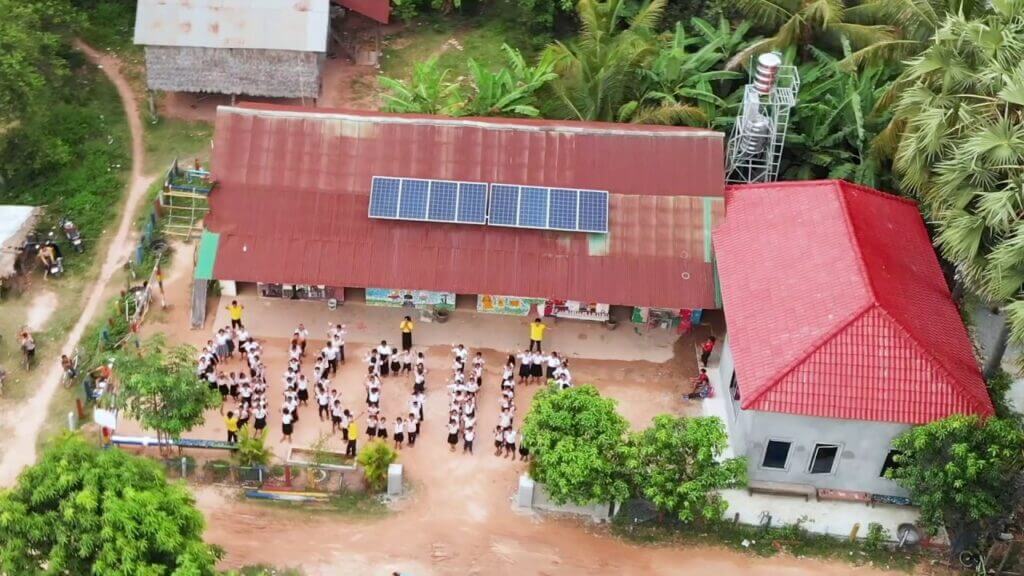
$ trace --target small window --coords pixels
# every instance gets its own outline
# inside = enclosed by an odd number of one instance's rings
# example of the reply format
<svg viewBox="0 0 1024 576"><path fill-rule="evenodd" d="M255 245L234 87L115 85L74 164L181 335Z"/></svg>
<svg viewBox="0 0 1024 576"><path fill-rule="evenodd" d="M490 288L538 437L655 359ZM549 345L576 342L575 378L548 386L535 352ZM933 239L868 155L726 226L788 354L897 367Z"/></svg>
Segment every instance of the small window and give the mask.
<svg viewBox="0 0 1024 576"><path fill-rule="evenodd" d="M901 454L901 452L897 450L890 450L887 455L883 464L880 474L881 477L886 477L887 471L894 470L900 466L896 463L894 457Z"/></svg>
<svg viewBox="0 0 1024 576"><path fill-rule="evenodd" d="M838 454L839 446L830 444L816 444L809 471L812 474L828 474L832 472Z"/></svg>
<svg viewBox="0 0 1024 576"><path fill-rule="evenodd" d="M769 440L765 452L762 464L764 468L785 469L791 445L790 442L775 440Z"/></svg>
<svg viewBox="0 0 1024 576"><path fill-rule="evenodd" d="M738 401L740 400L740 391L738 387L738 383L736 373L734 372L731 379L730 386L730 392L733 400Z"/></svg>

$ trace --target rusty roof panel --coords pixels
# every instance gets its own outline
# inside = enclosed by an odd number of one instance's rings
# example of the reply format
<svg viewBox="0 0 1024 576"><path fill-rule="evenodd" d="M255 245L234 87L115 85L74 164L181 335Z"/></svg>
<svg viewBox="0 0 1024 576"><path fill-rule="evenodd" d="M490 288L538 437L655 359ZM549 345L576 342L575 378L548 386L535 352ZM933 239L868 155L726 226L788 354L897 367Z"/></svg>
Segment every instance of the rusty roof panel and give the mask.
<svg viewBox="0 0 1024 576"><path fill-rule="evenodd" d="M722 135L704 130L612 124L498 119L457 119L359 112L338 112L267 105L245 105L218 109L213 167L219 183L206 224L222 235L215 277L235 280L349 286L383 286L468 293L495 293L677 308L715 308L714 271L710 255L710 228L723 212ZM610 191L610 234L603 236L482 226L376 220L367 217L370 183L373 175L382 175L602 189Z"/></svg>

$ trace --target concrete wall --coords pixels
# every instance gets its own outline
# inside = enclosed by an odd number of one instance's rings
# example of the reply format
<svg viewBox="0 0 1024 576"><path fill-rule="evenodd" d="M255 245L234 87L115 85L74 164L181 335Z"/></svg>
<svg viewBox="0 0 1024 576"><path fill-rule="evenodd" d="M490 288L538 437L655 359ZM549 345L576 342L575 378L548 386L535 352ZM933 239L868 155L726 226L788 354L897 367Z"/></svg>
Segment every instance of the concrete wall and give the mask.
<svg viewBox="0 0 1024 576"><path fill-rule="evenodd" d="M577 505L569 503L565 504L557 504L552 501L548 492L543 484L537 483L527 475L523 473L520 477L516 502L519 507L558 513L589 517L595 521L601 522L610 520L613 514L613 509L609 503L603 503L585 506Z"/></svg>
<svg viewBox="0 0 1024 576"><path fill-rule="evenodd" d="M727 334L709 362L708 372L714 392L713 397L704 401L704 414L718 416L726 423L733 455L748 457L748 471L751 480L810 484L820 488L831 488L864 491L880 494L904 496L908 493L880 475L893 438L910 427L902 424L820 418L777 413L743 410L732 396L729 386L735 370ZM817 443L839 445L839 456L831 474L811 474L808 469ZM766 468L761 465L769 439L792 442L785 469Z"/></svg>

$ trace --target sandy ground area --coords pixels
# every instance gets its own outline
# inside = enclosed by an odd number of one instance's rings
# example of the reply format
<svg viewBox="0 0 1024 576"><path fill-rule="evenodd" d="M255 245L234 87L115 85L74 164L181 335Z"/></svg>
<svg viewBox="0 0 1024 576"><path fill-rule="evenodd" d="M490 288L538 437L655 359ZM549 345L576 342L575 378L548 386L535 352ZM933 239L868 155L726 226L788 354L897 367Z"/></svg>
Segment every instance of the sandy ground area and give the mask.
<svg viewBox="0 0 1024 576"><path fill-rule="evenodd" d="M44 290L34 296L29 306L26 319L26 325L30 331L38 331L42 329L57 308L58 298L55 292L48 290Z"/></svg>

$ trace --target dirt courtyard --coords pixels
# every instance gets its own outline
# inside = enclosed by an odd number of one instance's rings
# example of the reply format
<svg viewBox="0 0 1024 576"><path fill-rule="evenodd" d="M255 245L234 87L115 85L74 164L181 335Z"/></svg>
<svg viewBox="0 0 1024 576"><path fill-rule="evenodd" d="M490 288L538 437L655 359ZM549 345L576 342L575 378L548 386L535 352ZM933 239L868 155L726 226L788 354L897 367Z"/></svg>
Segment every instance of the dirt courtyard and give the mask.
<svg viewBox="0 0 1024 576"><path fill-rule="evenodd" d="M445 439L450 344L418 348L427 352L427 395L425 420L417 446L400 451L408 492L383 519L357 519L268 506L239 499L236 490L217 487L196 487L197 500L208 520L207 539L225 549L224 568L259 563L300 567L310 576L322 575L403 573L421 576L447 574L712 574L862 574L866 571L799 560L760 560L721 550L642 548L623 542L585 523L516 511L512 504L519 476L526 471L526 464L493 456L491 433L498 418L498 386L505 349L483 348L490 342L505 342L494 327L525 335L525 318L483 316L467 310L456 310L451 325L417 326L417 340L435 341L443 331L451 330L450 339L484 351L487 365L478 403L478 436L476 455L449 452ZM660 335L673 349L667 362L606 360L581 357L577 350L598 350L593 341L602 338L600 325L563 320L552 330L554 348L571 355L574 382L593 384L614 400L634 427L644 427L657 413L698 414L700 405L684 403L680 398L696 368L692 348L695 335L677 339L674 335ZM343 404L355 413L364 410L362 357L375 340L398 340L397 325L405 311L348 303L333 312L318 308L321 326L305 322L311 333L310 351L319 349L330 317L349 323L345 363L331 384L341 391ZM263 305L286 308L297 303L247 300L246 312L255 337L264 341L271 407L267 443L282 458L290 445L281 441L279 413L288 334L295 325L261 310ZM165 282L170 309L156 312L145 328L147 335L163 331L171 341L202 345L213 331L215 310L228 302L213 300L206 327L198 331L187 329L192 247L179 244ZM405 376L385 378L381 407L389 422L406 413L412 382ZM301 409L293 446L309 446L321 432L330 432L330 423L321 423L312 404ZM188 437L224 439L226 427L217 411L212 410L204 426L189 433ZM515 427L519 427L539 386L517 387ZM136 424L123 422L117 434L141 433ZM620 339L647 337L620 327ZM476 328L461 330L456 320L460 316ZM331 448L343 449L339 435L330 440ZM237 359L230 367L241 369Z"/></svg>

